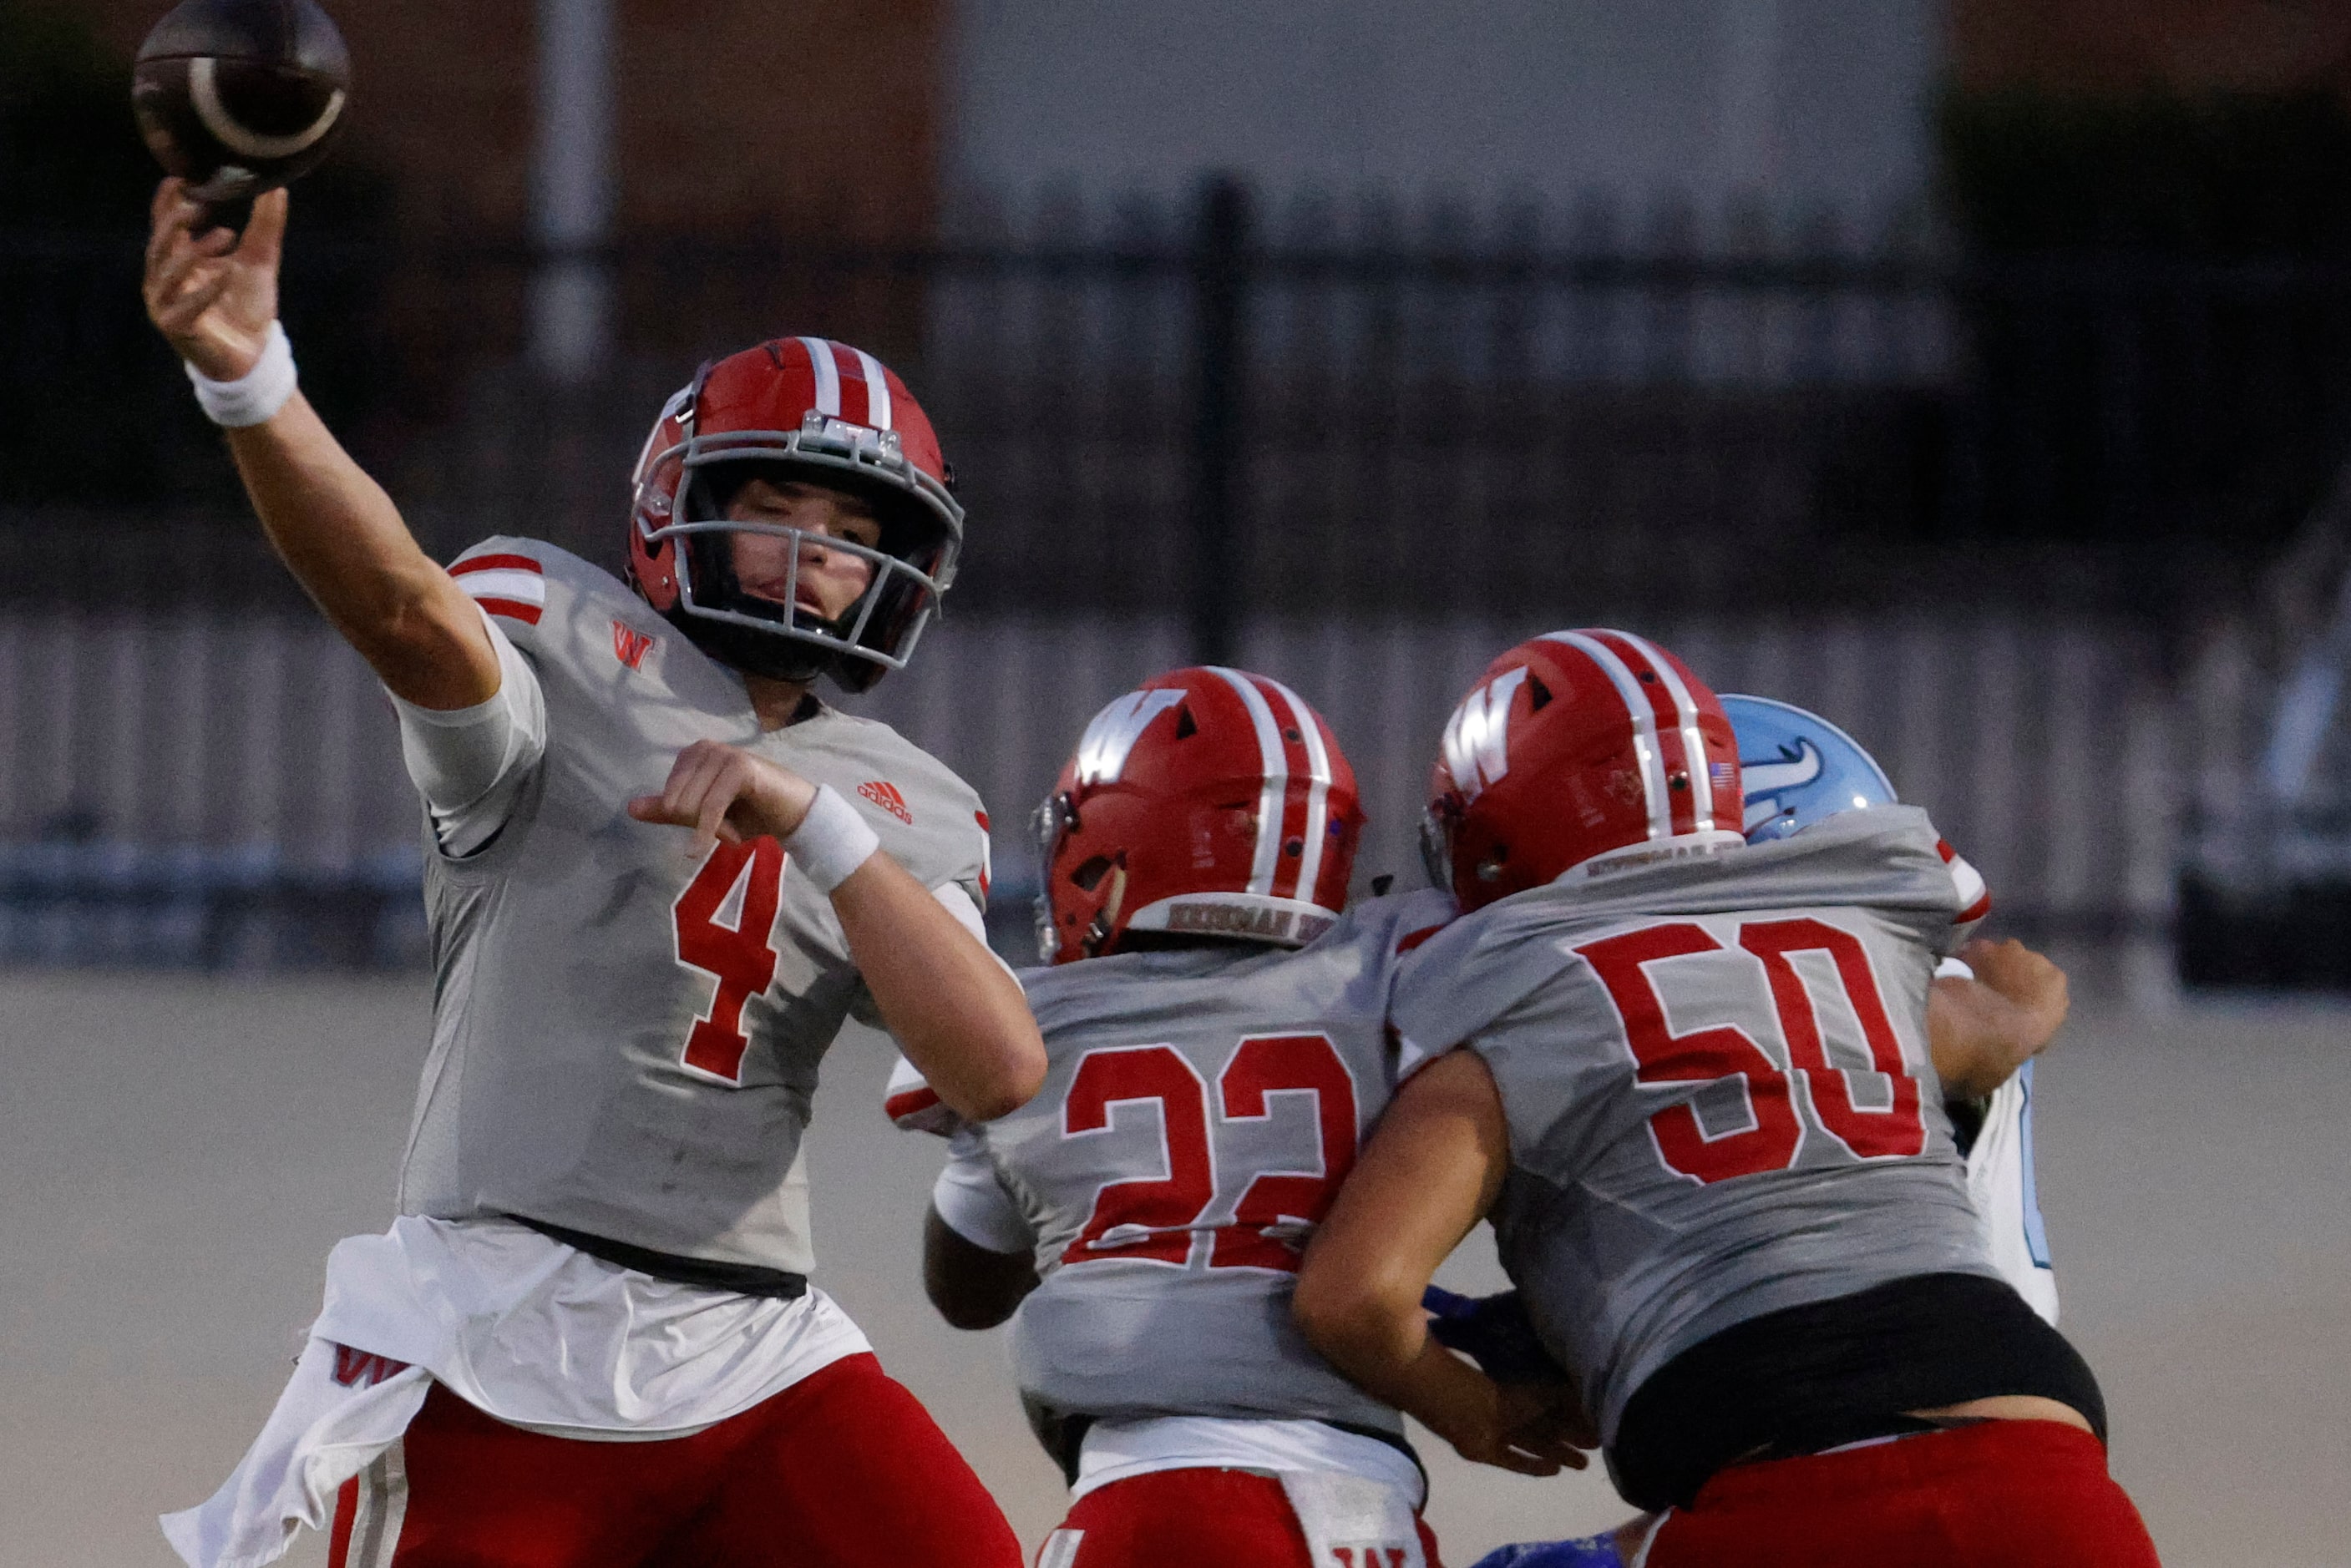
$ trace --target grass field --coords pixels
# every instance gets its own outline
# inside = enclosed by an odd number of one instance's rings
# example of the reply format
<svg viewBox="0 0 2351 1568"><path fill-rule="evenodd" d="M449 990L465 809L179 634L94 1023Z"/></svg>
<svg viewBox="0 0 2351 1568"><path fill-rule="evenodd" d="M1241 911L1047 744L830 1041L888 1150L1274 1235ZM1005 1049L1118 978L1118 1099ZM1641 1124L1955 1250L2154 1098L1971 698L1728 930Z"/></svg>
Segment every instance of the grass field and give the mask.
<svg viewBox="0 0 2351 1568"><path fill-rule="evenodd" d="M383 1225L424 1036L427 988L422 979L257 981L84 971L0 975L0 1568L165 1568L173 1561L152 1519L202 1500L226 1473L267 1410L319 1298L321 1262L335 1238ZM2149 1018L2119 1012L2078 1017L2041 1071L2039 1169L2069 1331L2102 1376L2114 1417L2116 1471L2137 1498L2172 1568L2320 1568L2351 1562L2342 1511L2351 1464L2351 1008L2213 1001ZM938 1147L889 1128L877 1109L886 1051L871 1037L844 1042L831 1064L812 1138L820 1281L861 1321L889 1366L931 1404L1033 1546L1063 1505L1060 1483L1022 1428L996 1335L958 1335L932 1318L918 1291L916 1230ZM1597 1530L1625 1511L1598 1479L1534 1481L1470 1468L1423 1436L1434 1487L1431 1515L1456 1568L1500 1542ZM1447 1282L1480 1287L1498 1276L1482 1247L1448 1265ZM312 1536L285 1561L315 1566L326 1554Z"/></svg>

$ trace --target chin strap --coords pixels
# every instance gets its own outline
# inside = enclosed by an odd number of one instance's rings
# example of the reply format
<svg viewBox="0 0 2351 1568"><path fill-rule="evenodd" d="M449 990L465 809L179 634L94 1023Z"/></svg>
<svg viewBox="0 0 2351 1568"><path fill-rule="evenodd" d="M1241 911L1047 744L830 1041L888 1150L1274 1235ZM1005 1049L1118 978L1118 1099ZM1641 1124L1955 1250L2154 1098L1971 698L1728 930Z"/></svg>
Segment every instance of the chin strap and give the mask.
<svg viewBox="0 0 2351 1568"><path fill-rule="evenodd" d="M1123 866L1114 866L1109 874L1112 880L1110 891L1103 905L1089 927L1081 943L1081 953L1088 958L1098 956L1102 946L1111 939L1127 885L1127 874Z"/></svg>

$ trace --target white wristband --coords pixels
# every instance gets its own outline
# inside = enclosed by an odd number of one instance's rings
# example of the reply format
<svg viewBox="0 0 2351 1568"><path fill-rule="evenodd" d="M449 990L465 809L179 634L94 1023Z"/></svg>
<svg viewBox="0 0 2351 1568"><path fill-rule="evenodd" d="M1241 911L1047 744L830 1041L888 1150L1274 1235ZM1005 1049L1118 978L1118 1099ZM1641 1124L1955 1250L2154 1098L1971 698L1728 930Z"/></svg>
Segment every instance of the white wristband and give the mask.
<svg viewBox="0 0 2351 1568"><path fill-rule="evenodd" d="M260 358L244 377L225 382L206 377L192 364L183 365L203 410L215 423L225 428L241 428L262 424L277 413L297 389L297 369L283 326L273 320Z"/></svg>
<svg viewBox="0 0 2351 1568"><path fill-rule="evenodd" d="M829 896L880 847L879 837L859 812L829 785L820 787L801 824L783 843L788 854L816 886Z"/></svg>

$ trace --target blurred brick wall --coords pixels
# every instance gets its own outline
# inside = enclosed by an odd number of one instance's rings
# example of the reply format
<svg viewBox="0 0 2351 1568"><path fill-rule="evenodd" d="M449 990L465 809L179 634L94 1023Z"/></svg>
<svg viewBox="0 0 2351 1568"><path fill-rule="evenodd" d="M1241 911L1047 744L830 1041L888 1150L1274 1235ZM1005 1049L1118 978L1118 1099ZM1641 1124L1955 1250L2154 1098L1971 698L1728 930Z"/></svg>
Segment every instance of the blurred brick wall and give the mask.
<svg viewBox="0 0 2351 1568"><path fill-rule="evenodd" d="M621 224L624 229L737 234L754 232L892 243L927 238L935 215L946 0L618 0L615 48ZM535 7L526 0L327 0L353 52L355 80L349 150L397 179L404 233L419 238L504 241L525 232L533 115ZM126 57L168 5L164 0L49 0L89 17Z"/></svg>
<svg viewBox="0 0 2351 1568"><path fill-rule="evenodd" d="M1951 59L1957 84L1971 91L2024 85L2064 93L2122 94L2156 88L2274 93L2325 86L2351 99L2351 6L2331 0L2293 5L2269 0L1951 0Z"/></svg>

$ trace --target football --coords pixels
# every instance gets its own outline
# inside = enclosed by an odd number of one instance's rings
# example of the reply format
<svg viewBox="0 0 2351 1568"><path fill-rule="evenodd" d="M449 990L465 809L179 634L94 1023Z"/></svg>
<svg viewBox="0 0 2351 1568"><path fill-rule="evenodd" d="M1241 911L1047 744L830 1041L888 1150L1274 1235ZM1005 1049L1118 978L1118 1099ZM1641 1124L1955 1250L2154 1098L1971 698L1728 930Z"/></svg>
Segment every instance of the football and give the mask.
<svg viewBox="0 0 2351 1568"><path fill-rule="evenodd" d="M325 158L341 127L350 83L349 52L335 24L313 0L184 0L151 30L134 59L132 105L142 138L167 171L188 181L197 199L218 205L239 202L298 179Z"/></svg>

